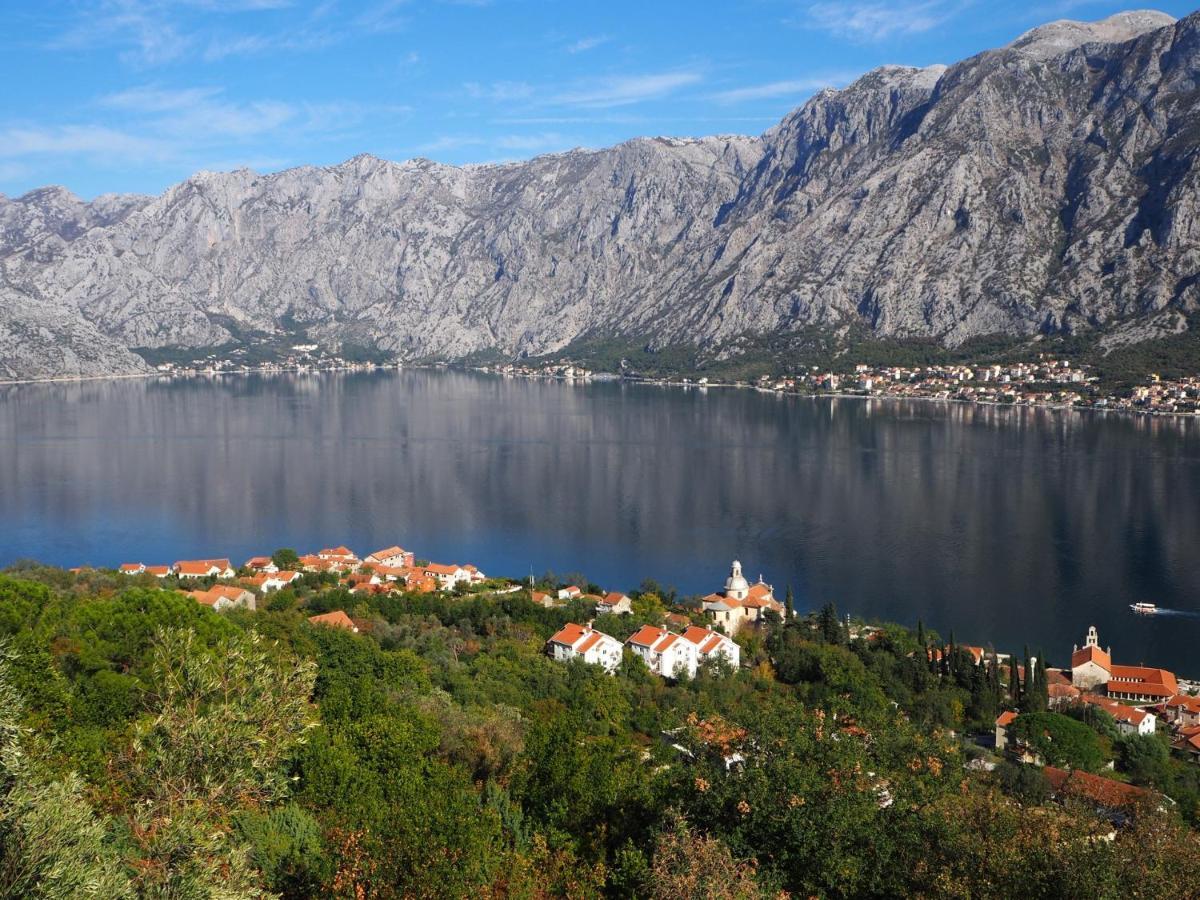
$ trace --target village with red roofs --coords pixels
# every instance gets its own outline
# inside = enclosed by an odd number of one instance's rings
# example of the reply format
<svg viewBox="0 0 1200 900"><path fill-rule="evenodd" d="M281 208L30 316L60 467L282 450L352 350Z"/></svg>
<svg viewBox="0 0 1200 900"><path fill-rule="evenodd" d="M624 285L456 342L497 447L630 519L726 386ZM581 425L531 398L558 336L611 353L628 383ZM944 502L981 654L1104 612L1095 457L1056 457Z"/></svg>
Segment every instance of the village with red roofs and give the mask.
<svg viewBox="0 0 1200 900"><path fill-rule="evenodd" d="M271 556L253 556L237 567L227 558L181 560L167 566L124 562L117 571L126 576L154 576L214 611L241 608L253 611L263 598L308 579L355 594L422 593L440 592L514 594L527 589L531 601L548 609L585 609L595 617L632 615L635 600L621 591L590 591L573 583L540 590L515 579L490 579L473 564L443 564L420 559L397 544L360 557L347 546L335 546L302 556L282 550ZM623 640L595 628L595 620L565 623L544 645L548 657L563 664L576 659L614 674L628 654L640 659L652 674L671 680L694 678L702 668L715 675L737 670L742 663L738 634L794 615L761 576L751 583L735 559L722 589L695 599L692 605L664 611L657 621L639 625ZM1162 668L1114 663L1111 648L1101 648L1096 627L1089 627L1082 646L1073 646L1068 668L1047 668L1032 658L1023 667L1006 654L972 645L927 648L926 661L938 672L955 653L983 671L1012 672L1026 691L1041 677L1048 710L1090 705L1108 715L1121 735L1168 734L1174 753L1200 764L1200 685L1188 683ZM1086 800L1100 809L1121 809L1139 800L1162 799L1152 791L1091 773L1049 766L1028 743L1010 733L1021 712L1012 707L996 717L992 748L997 756L1040 767L1055 794ZM370 623L337 609L308 616L311 625L353 631L370 630ZM869 625L848 626L849 638L874 641L882 629Z"/></svg>

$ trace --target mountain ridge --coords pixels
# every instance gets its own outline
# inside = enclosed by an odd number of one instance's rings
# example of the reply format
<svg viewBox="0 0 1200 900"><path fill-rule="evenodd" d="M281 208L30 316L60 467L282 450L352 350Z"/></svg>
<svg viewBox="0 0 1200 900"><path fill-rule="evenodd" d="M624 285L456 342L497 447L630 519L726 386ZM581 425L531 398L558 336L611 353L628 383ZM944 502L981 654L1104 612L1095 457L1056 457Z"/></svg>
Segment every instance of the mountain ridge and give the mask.
<svg viewBox="0 0 1200 900"><path fill-rule="evenodd" d="M931 338L951 347L984 335L1096 330L1191 311L1200 303L1200 168L1200 13L1177 21L1161 13L1136 10L1093 23L1054 22L1030 30L1007 45L944 67L881 66L842 89L821 91L760 136L638 137L608 148L568 151L514 163L458 167L421 159L393 162L362 153L333 167L301 166L264 176L247 169L197 173L156 196L107 194L88 202L52 185L0 203L0 376L90 375L145 370L136 350L210 350L252 335L297 335L331 346L365 346L397 359L462 358L479 352L539 356L604 336L660 347L687 343L714 357L734 353L746 336L863 329L880 339Z"/></svg>

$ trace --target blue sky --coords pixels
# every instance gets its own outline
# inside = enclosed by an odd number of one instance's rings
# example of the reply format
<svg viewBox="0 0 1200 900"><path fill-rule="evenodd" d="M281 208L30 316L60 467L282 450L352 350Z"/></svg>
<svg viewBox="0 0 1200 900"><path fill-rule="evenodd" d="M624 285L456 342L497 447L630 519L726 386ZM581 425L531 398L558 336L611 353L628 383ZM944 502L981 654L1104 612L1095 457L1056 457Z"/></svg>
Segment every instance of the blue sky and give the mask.
<svg viewBox="0 0 1200 900"><path fill-rule="evenodd" d="M0 192L13 196L44 184L61 184L86 197L112 191L156 192L200 169L250 168L271 171L302 164L334 164L364 151L393 160L421 156L456 164L517 159L578 146L597 147L645 134L760 133L823 86L841 86L877 65L947 63L1008 41L1031 26L1058 18L1097 19L1129 5L1081 0L1042 4L986 0L727 0L723 2L506 0L0 0L0 75L5 88L0 114ZM1177 16L1191 11L1186 3L1162 2L1154 7Z"/></svg>

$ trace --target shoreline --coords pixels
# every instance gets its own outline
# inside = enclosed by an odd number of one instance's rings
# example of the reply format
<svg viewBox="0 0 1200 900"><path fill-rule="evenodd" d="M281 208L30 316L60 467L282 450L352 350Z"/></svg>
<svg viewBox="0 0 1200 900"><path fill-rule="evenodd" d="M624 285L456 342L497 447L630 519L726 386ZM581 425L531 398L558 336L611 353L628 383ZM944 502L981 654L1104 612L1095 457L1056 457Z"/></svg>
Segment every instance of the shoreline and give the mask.
<svg viewBox="0 0 1200 900"><path fill-rule="evenodd" d="M465 370L494 377L538 379L570 382L615 381L689 390L727 389L744 390L781 397L816 400L829 399L849 399L897 402L914 401L941 404L955 404L1005 409L1050 410L1064 412L1127 415L1189 420L1200 420L1200 412L1169 412L1153 410L1068 405L1059 403L1007 403L989 400L976 400L951 397L911 396L834 391L821 393L776 390L743 383L713 382L704 384L640 377L630 377L605 373L579 378L551 374L495 372L468 366Z"/></svg>
<svg viewBox="0 0 1200 900"><path fill-rule="evenodd" d="M896 402L913 401L1009 409L1051 410L1060 412L1091 413L1186 420L1200 420L1200 412L1173 412L1143 409L1069 405L1058 403L1007 403L991 400L962 399L954 397L904 396L843 391L820 392L780 391L746 383L718 382L700 383L606 373L595 373L578 378L555 374L504 372L454 363L390 363L386 364L357 364L307 369L292 367L227 371L149 372L82 375L0 380L0 387L88 383L100 381L119 381L158 378L177 380L220 377L241 377L292 374L320 375L333 373L447 369L494 377L567 382L621 382L687 390L710 389L745 390L782 397L817 400L826 399L848 399Z"/></svg>

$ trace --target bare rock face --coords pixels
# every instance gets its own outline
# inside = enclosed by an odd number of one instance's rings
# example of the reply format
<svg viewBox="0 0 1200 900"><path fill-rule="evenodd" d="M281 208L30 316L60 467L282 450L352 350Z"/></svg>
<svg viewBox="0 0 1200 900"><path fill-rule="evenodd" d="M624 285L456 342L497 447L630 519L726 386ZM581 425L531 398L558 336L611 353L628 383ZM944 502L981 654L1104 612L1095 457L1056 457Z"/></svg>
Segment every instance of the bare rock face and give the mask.
<svg viewBox="0 0 1200 900"><path fill-rule="evenodd" d="M1200 285L1200 14L1176 22L1161 13L1135 11L1094 23L1057 22L1035 29L1008 45L948 67L878 69L841 91L823 91L760 138L640 139L600 151L574 151L509 165L456 168L419 160L396 164L362 155L333 168L299 168L264 177L249 171L198 174L156 198L104 196L88 204L55 187L0 202L0 374L135 370L142 363L125 348L214 348L246 334L299 329L318 342L368 344L401 358L458 358L479 350L536 355L601 336L655 344L696 343L715 351L744 335L861 323L882 337L926 336L954 345L976 335L1092 327L1198 306Z"/></svg>

